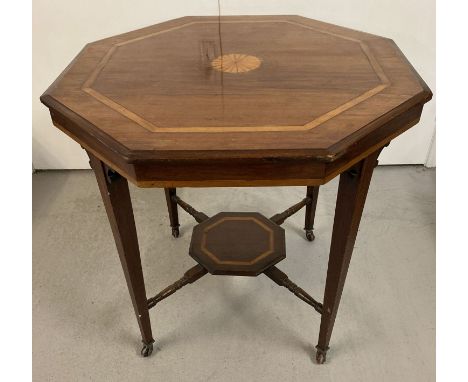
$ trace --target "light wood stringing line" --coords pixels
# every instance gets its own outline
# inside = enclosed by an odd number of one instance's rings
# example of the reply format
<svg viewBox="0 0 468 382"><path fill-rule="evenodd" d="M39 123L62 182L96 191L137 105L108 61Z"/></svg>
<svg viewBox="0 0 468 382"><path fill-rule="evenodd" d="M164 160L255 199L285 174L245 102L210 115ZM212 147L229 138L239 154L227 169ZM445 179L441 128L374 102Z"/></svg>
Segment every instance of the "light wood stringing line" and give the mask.
<svg viewBox="0 0 468 382"><path fill-rule="evenodd" d="M205 228L202 239L201 247L204 252L214 261L219 264L234 265L251 265L256 263L270 254L274 249L273 231L267 226L257 219L253 217L225 217ZM258 256L254 259L250 261L220 260L210 251L206 247L206 231L220 224L224 221L236 221L238 220L249 220L254 221L264 229L269 232L269 249Z"/></svg>
<svg viewBox="0 0 468 382"><path fill-rule="evenodd" d="M219 23L216 21L197 21L191 22L161 31L142 36L113 45L103 58L83 85L82 90L94 98L146 129L153 132L211 132L215 133L222 132L249 132L272 131L304 131L314 128L369 98L379 93L391 84L389 80L366 44L360 40L291 21L283 20L253 20L251 21L225 21L225 23L267 23L276 22L293 24L322 33L330 35L359 43L361 48L368 59L370 64L383 84L371 89L347 102L304 125L277 125L255 126L247 126L179 127L159 127L102 94L91 87L100 72L105 66L117 48L130 43L195 24L214 23Z"/></svg>

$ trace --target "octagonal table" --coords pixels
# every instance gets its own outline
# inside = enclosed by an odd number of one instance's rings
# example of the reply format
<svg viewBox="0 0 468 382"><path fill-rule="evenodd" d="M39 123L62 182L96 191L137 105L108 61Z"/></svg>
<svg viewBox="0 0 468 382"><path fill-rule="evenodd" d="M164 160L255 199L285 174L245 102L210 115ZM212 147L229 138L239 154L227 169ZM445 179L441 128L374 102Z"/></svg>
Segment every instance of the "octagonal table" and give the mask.
<svg viewBox="0 0 468 382"><path fill-rule="evenodd" d="M229 16L225 17L185 17L88 44L42 96L41 101L49 108L54 125L80 144L88 152L109 218L144 344L142 355L152 354L153 341L148 310L184 285L192 283L206 274L266 275L313 307L322 316L316 358L321 364L325 359L370 181L380 151L393 139L418 122L424 105L433 95L392 40L297 16ZM199 263L179 280L151 298L147 299L127 179L139 187L164 187L174 238L179 236L178 205L189 213L200 223L194 230L189 254ZM313 225L319 187L339 175L340 179L323 303L317 302L274 265L285 257L284 232L279 226L288 217L306 206L305 228L307 240L314 240ZM233 186L307 186L306 198L290 208L269 218L256 213L224 213L210 218L177 197L176 187L206 187Z"/></svg>

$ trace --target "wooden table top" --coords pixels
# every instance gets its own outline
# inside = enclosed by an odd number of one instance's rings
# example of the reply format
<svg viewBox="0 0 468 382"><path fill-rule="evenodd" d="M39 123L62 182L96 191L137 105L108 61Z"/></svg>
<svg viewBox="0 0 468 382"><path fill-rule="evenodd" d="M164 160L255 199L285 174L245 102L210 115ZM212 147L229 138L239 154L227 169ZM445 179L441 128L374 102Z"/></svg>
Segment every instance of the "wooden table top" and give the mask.
<svg viewBox="0 0 468 382"><path fill-rule="evenodd" d="M224 17L185 17L88 44L41 97L42 102L50 108L54 124L85 146L99 153L108 152L128 164L162 160L253 158L309 158L331 162L342 156L368 136L377 134L386 123L430 99L432 93L392 40L297 16L228 16Z"/></svg>

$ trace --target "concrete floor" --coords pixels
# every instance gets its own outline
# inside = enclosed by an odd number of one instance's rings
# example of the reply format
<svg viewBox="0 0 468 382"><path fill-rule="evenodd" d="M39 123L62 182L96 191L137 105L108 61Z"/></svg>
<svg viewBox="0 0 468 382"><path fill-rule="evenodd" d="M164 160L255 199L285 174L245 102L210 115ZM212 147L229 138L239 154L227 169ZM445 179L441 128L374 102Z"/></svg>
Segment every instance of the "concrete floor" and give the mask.
<svg viewBox="0 0 468 382"><path fill-rule="evenodd" d="M206 276L195 284L187 286L152 310L151 316L156 345L153 355L147 359L140 358L139 333L105 212L91 171L38 172L33 176L33 381L378 381L433 381L435 375L435 171L417 167L379 167L374 175L334 331L327 364L318 366L313 360L320 320L313 309L262 275L257 278ZM187 254L194 220L181 210L181 237L176 240L170 234L163 191L131 188L148 294L152 295L180 277L194 262ZM293 280L318 299L322 300L337 185L336 179L321 189L318 203L314 243L304 241L302 211L285 222L288 257L280 264ZM305 188L209 189L182 189L178 194L208 215L221 211L258 211L269 216L288 207L304 196Z"/></svg>

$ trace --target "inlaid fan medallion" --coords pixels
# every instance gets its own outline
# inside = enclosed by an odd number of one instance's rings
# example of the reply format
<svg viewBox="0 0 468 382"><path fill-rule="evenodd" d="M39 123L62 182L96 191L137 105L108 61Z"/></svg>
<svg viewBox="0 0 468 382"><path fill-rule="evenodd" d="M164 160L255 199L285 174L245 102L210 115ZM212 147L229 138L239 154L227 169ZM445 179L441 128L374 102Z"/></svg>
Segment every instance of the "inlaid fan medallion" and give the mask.
<svg viewBox="0 0 468 382"><path fill-rule="evenodd" d="M217 70L222 72L233 73L242 73L257 69L261 65L261 61L258 57L250 55L244 54L235 53L233 54L228 54L220 56L215 59L211 62L212 67Z"/></svg>

